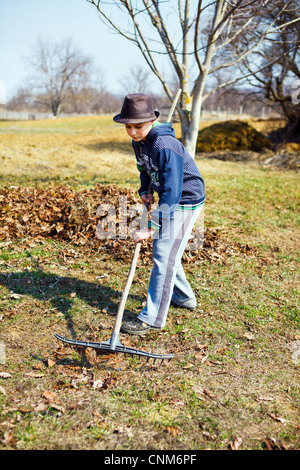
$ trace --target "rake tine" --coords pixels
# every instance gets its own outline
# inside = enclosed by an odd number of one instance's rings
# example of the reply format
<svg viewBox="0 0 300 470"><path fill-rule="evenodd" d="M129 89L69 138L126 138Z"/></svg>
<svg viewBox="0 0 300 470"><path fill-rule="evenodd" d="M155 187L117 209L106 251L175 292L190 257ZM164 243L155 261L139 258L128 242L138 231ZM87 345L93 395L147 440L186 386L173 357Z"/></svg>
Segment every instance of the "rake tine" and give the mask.
<svg viewBox="0 0 300 470"><path fill-rule="evenodd" d="M61 341L70 345L74 347L84 348L90 348L104 351L112 353L121 353L126 354L130 356L134 356L145 357L148 362L151 357L155 363L157 359L162 361L166 359L171 360L174 356L174 354L161 354L149 353L145 351L133 348L127 347L123 345L118 341L114 348L112 347L109 342L103 342L101 343L89 341L74 340L66 338L56 333L55 332L54 336Z"/></svg>

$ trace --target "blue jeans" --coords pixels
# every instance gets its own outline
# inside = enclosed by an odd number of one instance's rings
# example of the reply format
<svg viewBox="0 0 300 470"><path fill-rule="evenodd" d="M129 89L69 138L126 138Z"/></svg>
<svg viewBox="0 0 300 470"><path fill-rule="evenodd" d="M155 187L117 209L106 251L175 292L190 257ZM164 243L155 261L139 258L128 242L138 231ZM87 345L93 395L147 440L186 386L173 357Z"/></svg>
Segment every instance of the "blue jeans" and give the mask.
<svg viewBox="0 0 300 470"><path fill-rule="evenodd" d="M153 260L154 264L151 275L150 280L147 297L147 302L145 307L138 316L138 319L154 327L162 328L165 327L168 311L171 301L184 307L193 308L196 306L196 298L186 278L181 262L182 256L186 247L194 225L201 211L203 205L193 209L189 209L187 205L185 209L176 209L173 214L167 225L163 224L163 229L160 230L159 236L155 236L153 242Z"/></svg>

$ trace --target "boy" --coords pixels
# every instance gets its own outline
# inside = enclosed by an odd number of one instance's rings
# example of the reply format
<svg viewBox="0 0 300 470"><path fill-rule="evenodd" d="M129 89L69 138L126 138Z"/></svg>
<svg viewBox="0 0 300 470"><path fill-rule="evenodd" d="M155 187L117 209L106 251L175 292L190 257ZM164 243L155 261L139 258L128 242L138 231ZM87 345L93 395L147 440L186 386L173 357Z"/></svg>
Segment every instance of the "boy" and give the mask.
<svg viewBox="0 0 300 470"><path fill-rule="evenodd" d="M176 306L192 309L196 308L196 298L185 276L181 261L182 256L194 225L201 211L205 197L203 179L193 159L186 151L183 145L175 137L175 133L171 123L160 124L157 120L159 113L154 111L151 96L143 94L130 94L125 97L121 112L113 118L115 122L124 124L127 132L131 138L140 176L141 185L139 192L142 203L147 205L150 210L154 200L152 191L157 192L159 197L158 207L152 213L148 228L135 231L134 238L135 243L141 242L149 237L153 237L153 258L154 266L151 273L146 306L135 320L123 321L122 332L133 334L143 334L150 330L160 329L165 326L169 307L171 303Z"/></svg>

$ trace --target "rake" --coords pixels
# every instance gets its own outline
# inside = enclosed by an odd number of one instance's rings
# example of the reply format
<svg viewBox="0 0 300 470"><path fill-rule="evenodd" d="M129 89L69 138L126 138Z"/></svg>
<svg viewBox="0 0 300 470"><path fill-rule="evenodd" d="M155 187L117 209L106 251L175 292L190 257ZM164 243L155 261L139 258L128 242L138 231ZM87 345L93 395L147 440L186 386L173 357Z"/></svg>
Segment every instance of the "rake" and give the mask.
<svg viewBox="0 0 300 470"><path fill-rule="evenodd" d="M170 360L174 357L174 353L166 354L158 354L137 349L125 346L120 342L119 337L125 305L133 279L138 259L141 246L141 242L138 242L135 246L135 248L128 275L126 283L120 301L112 335L108 341L98 342L75 340L62 336L57 333L53 334L56 338L64 343L77 347L87 348L91 348L104 351L118 353L122 353L134 356L145 357L148 361L151 357L154 361L159 360L163 361L166 360ZM167 122L170 122L178 100L182 90L178 89L176 96L173 102L167 118ZM141 218L141 228L145 227L147 219L148 210L147 206L144 206Z"/></svg>

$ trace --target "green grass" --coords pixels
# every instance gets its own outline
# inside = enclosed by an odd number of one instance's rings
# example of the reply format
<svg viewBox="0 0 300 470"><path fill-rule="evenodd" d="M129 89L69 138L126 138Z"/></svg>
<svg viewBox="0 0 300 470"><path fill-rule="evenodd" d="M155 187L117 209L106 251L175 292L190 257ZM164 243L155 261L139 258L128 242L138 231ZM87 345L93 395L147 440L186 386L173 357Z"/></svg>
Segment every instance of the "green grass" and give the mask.
<svg viewBox="0 0 300 470"><path fill-rule="evenodd" d="M146 364L138 358L65 348L54 339L54 332L100 341L110 339L121 294L127 278L129 263L83 245L58 240L29 237L0 241L0 341L5 344L6 361L0 365L0 371L12 376L0 379L0 448L18 450L61 449L120 450L228 450L235 438L241 439L240 448L246 450L265 450L271 441L274 449L300 449L299 423L299 363L292 358L300 339L299 293L298 274L299 258L298 173L291 171L278 171L247 163L237 163L201 158L197 162L206 182L205 226L219 229L219 245L210 249L207 257L200 257L185 265L186 273L197 295L198 305L195 311L170 308L167 325L163 331L135 339L121 334L121 341L133 347L156 352L174 352L173 361L162 364ZM0 123L2 139L0 147L8 163L3 169L0 186L55 186L67 184L77 191L91 188L98 182L137 189L138 179L132 154L101 147L95 137L98 131L111 140L110 119L75 120L23 123ZM136 315L145 301L151 266L151 260L138 266L126 306L125 315ZM60 154L51 153L53 168L50 172L40 172L38 153L31 153L30 173L25 163L33 141L45 159L53 134L60 147ZM76 171L76 160L96 162L86 170ZM59 171L59 158L70 155L70 166ZM103 165L106 158L122 166L121 170ZM74 258L64 258L64 252L72 250ZM124 138L117 132L115 146L119 138L122 147ZM16 161L7 157L15 151ZM221 250L224 244L231 249L227 252ZM251 248L247 252L240 247L247 245ZM97 157L102 158L101 166L97 165ZM75 140L65 140L70 133Z"/></svg>

